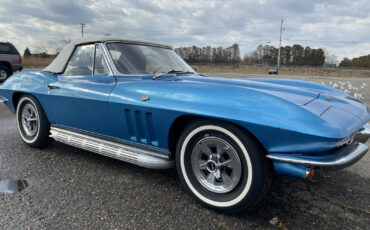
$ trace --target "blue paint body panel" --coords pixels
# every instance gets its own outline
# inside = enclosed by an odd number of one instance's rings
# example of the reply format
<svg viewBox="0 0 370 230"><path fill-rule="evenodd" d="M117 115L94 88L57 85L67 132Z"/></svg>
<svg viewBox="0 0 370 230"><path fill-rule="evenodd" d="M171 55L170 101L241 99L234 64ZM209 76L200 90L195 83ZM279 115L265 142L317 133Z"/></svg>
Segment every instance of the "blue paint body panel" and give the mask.
<svg viewBox="0 0 370 230"><path fill-rule="evenodd" d="M108 135L111 133L110 126L110 116L108 104L109 96L116 84L116 79L112 76L83 76L81 77L57 75L58 81L52 84L58 88L49 90L47 109L52 116L50 122L55 124L96 133L103 135Z"/></svg>
<svg viewBox="0 0 370 230"><path fill-rule="evenodd" d="M310 153L330 150L361 128L370 118L369 109L363 104L341 91L323 85L303 81L272 79L236 79L205 77L198 75L169 74L152 81L152 75L142 76L88 76L74 77L52 74L40 71L31 71L16 74L6 80L0 87L0 95L9 101L5 103L14 113L13 98L14 93L27 93L37 97L45 111L50 123L81 130L160 150L169 155L169 132L174 122L182 116L196 116L227 121L238 125L250 131L261 143L268 153ZM49 83L58 88L48 90ZM334 98L327 98L325 94L331 94ZM141 96L148 97L149 100L141 100Z"/></svg>

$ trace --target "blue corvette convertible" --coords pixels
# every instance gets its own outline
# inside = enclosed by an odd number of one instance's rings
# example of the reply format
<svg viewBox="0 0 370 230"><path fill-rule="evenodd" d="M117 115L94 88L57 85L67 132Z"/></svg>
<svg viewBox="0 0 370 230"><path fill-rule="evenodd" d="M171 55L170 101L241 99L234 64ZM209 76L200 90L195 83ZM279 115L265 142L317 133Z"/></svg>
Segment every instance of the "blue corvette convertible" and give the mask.
<svg viewBox="0 0 370 230"><path fill-rule="evenodd" d="M33 147L39 148L44 147L53 139L86 150L149 168L168 168L176 165L181 181L194 197L208 207L227 212L236 212L255 205L267 190L272 172L299 178L311 178L315 168L343 168L358 161L367 151L369 147L364 144L370 135L370 112L366 105L344 92L322 85L301 81L270 79L232 79L208 77L197 73L178 56L170 46L149 42L102 37L78 40L67 45L52 63L41 71L22 72L8 78L0 87L0 99L16 116L19 133L24 142Z"/></svg>

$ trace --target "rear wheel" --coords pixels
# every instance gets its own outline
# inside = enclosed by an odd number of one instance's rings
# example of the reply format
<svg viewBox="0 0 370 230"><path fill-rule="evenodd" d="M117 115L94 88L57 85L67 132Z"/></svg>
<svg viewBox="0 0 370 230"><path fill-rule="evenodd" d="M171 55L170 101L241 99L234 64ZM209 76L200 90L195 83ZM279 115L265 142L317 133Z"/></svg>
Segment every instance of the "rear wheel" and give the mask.
<svg viewBox="0 0 370 230"><path fill-rule="evenodd" d="M11 74L11 72L6 66L0 65L0 83L6 80Z"/></svg>
<svg viewBox="0 0 370 230"><path fill-rule="evenodd" d="M33 147L40 148L45 146L50 143L49 132L50 127L45 114L41 106L37 100L33 96L27 95L23 95L19 100L16 113L18 129L21 137L25 143Z"/></svg>
<svg viewBox="0 0 370 230"><path fill-rule="evenodd" d="M181 180L185 186L196 199L208 207L224 212L238 212L244 209L254 206L262 197L268 186L270 177L263 149L253 136L237 127L226 123L207 121L199 121L191 124L186 128L180 137L178 142L176 156L176 165Z"/></svg>

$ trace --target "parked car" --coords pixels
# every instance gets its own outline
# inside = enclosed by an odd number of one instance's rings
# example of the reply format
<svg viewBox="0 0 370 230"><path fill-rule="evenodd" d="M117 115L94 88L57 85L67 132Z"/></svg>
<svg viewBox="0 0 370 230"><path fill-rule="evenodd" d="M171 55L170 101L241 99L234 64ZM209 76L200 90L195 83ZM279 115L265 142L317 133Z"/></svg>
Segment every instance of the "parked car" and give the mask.
<svg viewBox="0 0 370 230"><path fill-rule="evenodd" d="M276 67L271 67L273 68L269 68L268 73L269 74L274 74L278 75L278 68Z"/></svg>
<svg viewBox="0 0 370 230"><path fill-rule="evenodd" d="M18 51L13 44L12 44L8 42L0 42L0 83L13 74L14 72L22 70L22 66L21 63L22 59L21 56Z"/></svg>
<svg viewBox="0 0 370 230"><path fill-rule="evenodd" d="M208 207L225 212L236 212L255 205L261 200L269 185L272 171L288 176L307 179L313 176L314 169L329 167L341 168L357 162L368 150L368 146L356 140L360 137L364 143L369 137L370 129L368 122L370 118L369 108L360 101L341 91L324 85L302 81L275 79L237 79L209 77L197 73L178 56L170 46L149 42L103 37L78 40L67 45L51 64L42 71L21 72L10 77L0 87L1 100L15 114L20 137L30 146L38 148L46 146L51 139L93 152L146 167L159 169L176 166L180 178L189 192L199 201Z"/></svg>

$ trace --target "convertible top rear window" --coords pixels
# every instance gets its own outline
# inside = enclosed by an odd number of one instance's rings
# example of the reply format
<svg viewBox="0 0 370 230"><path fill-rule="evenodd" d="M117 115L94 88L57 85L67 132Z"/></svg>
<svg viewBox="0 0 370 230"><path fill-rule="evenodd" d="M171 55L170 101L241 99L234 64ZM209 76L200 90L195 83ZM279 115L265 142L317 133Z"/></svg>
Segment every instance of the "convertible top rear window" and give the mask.
<svg viewBox="0 0 370 230"><path fill-rule="evenodd" d="M165 72L172 70L187 72L194 72L194 70L188 65L171 49L147 45L131 44L116 42L107 43L107 47L110 53L116 67L119 72L123 74L155 74Z"/></svg>

